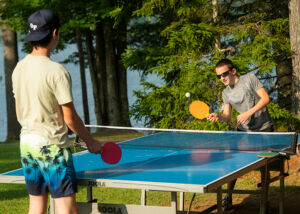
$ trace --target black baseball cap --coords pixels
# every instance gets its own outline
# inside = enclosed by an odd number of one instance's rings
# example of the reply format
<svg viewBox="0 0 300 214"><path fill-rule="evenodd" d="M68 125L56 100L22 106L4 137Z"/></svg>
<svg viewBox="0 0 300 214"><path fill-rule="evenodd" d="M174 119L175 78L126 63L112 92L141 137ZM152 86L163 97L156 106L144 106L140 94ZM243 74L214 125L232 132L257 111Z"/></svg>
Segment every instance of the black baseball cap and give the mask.
<svg viewBox="0 0 300 214"><path fill-rule="evenodd" d="M29 16L28 21L29 33L25 36L24 40L27 41L39 41L43 39L55 29L56 29L60 27L59 18L58 14L53 11L45 9L44 10L40 10L35 12Z"/></svg>

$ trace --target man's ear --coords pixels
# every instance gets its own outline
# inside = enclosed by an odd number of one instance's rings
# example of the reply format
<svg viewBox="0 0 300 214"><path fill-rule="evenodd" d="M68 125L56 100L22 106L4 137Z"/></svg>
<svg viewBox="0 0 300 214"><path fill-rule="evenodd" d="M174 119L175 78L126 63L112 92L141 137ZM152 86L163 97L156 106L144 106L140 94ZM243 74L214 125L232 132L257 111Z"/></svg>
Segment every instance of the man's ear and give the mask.
<svg viewBox="0 0 300 214"><path fill-rule="evenodd" d="M234 67L231 71L233 75L236 75L236 69Z"/></svg>
<svg viewBox="0 0 300 214"><path fill-rule="evenodd" d="M55 28L52 32L52 38L56 38L54 37L58 35L58 30L56 29Z"/></svg>

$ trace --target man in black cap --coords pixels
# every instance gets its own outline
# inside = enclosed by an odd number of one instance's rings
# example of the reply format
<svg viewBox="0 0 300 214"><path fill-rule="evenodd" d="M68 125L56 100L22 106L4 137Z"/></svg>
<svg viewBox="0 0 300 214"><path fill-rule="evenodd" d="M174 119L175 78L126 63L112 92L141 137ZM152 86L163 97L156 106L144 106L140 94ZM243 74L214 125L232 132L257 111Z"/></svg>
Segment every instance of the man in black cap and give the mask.
<svg viewBox="0 0 300 214"><path fill-rule="evenodd" d="M34 13L28 18L29 34L25 37L25 41L29 41L33 47L32 52L19 62L14 70L12 77L13 83L13 91L15 99L17 118L22 127L20 137L21 160L27 188L30 200L29 213L46 213L48 194L49 192L54 200L56 209L64 213L77 213L76 202L76 198L77 186L71 151L69 150L68 128L86 142L89 151L93 153L100 153L102 147L101 143L92 138L76 111L73 102L71 87L71 79L70 75L63 66L55 62L50 59L50 51L56 48L59 41L59 16L54 12L50 10L39 10Z"/></svg>

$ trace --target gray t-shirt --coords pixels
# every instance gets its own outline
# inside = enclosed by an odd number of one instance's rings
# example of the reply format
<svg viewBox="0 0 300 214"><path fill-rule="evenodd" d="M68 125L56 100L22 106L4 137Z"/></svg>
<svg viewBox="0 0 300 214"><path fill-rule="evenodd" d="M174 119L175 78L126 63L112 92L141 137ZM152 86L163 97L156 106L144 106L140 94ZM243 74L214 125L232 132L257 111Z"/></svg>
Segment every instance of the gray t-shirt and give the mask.
<svg viewBox="0 0 300 214"><path fill-rule="evenodd" d="M262 83L258 79L255 75L251 74L247 74L239 77L239 79L234 85L230 85L225 88L222 93L223 100L224 104L230 104L237 112L242 113L247 111L257 104L260 99L256 91L263 87ZM265 107L255 113L243 124L239 125L239 129L243 131L263 131L272 127L272 123L271 118L266 107Z"/></svg>

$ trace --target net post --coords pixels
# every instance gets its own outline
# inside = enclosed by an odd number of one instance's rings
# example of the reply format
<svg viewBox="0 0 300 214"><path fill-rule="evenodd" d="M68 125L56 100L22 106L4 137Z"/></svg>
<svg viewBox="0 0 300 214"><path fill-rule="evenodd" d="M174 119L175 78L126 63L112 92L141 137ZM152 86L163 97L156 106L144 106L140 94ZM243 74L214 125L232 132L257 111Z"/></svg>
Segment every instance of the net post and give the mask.
<svg viewBox="0 0 300 214"><path fill-rule="evenodd" d="M293 153L296 154L297 152L297 147L298 139L298 135L299 134L295 133L292 138L291 148Z"/></svg>

